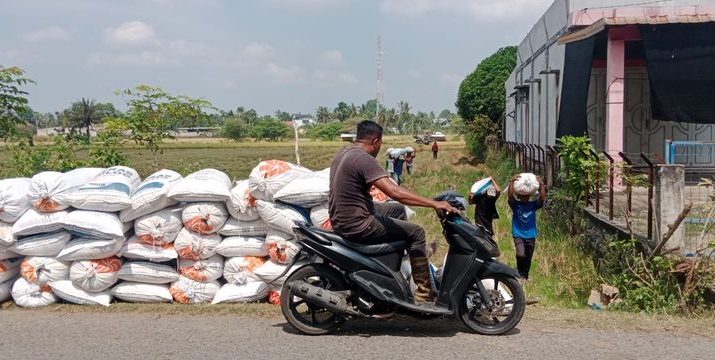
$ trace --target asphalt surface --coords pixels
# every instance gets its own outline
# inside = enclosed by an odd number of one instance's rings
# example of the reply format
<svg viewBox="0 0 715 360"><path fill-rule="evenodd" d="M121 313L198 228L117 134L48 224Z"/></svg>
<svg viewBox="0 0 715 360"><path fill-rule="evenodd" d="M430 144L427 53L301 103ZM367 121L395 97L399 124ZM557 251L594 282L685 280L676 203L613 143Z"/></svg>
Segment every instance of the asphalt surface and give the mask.
<svg viewBox="0 0 715 360"><path fill-rule="evenodd" d="M67 313L32 311L0 311L0 358L5 359L310 359L592 359L715 359L715 338L702 335L664 332L612 331L577 328L558 328L526 320L508 335L496 337L481 336L470 333L458 322L446 319L424 320L356 321L346 324L343 330L334 335L317 337L298 335L279 317L200 316L129 313Z"/></svg>

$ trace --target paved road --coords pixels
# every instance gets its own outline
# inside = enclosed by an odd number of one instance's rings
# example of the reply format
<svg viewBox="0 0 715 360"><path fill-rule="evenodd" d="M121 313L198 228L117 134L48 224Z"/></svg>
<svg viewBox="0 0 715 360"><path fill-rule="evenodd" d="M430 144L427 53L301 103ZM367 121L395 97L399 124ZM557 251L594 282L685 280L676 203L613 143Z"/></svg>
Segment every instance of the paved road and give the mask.
<svg viewBox="0 0 715 360"><path fill-rule="evenodd" d="M332 336L312 337L296 335L280 317L267 317L160 315L133 313L65 313L34 311L0 311L0 358L7 359L243 359L462 359L470 358L517 359L551 358L564 359L650 359L654 358L677 359L715 359L715 339L693 334L629 332L614 332L591 329L556 328L527 320L509 335L498 337L479 336L465 332L461 324L446 320L425 321L397 320L383 322L357 321L349 324L344 331Z"/></svg>

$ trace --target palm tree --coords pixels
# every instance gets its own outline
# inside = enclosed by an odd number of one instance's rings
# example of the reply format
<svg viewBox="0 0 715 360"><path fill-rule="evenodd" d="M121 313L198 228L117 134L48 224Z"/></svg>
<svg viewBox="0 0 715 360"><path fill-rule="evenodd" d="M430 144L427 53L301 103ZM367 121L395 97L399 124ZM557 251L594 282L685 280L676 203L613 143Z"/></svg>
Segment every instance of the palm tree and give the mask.
<svg viewBox="0 0 715 360"><path fill-rule="evenodd" d="M73 129L78 128L85 128L88 142L90 139L90 130L94 124L98 124L107 115L105 107L100 104L96 103L94 99L89 99L81 98L81 100L73 103L69 109L65 110L65 115Z"/></svg>
<svg viewBox="0 0 715 360"><path fill-rule="evenodd" d="M330 111L327 107L323 106L319 106L316 111L316 119L318 123L328 123L332 115Z"/></svg>

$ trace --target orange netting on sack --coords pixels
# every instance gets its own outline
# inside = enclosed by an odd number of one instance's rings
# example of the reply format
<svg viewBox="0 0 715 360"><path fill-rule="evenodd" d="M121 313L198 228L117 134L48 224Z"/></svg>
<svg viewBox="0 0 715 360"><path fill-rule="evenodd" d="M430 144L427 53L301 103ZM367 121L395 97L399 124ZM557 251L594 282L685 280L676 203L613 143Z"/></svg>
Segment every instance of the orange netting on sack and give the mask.
<svg viewBox="0 0 715 360"><path fill-rule="evenodd" d="M119 271L122 266L121 260L117 256L113 256L107 258L95 260L91 260L91 262L94 266L96 272L101 273L115 273Z"/></svg>
<svg viewBox="0 0 715 360"><path fill-rule="evenodd" d="M259 170L263 177L264 178L269 178L286 172L292 169L291 164L284 161L278 160L268 160L260 163L259 166Z"/></svg>
<svg viewBox="0 0 715 360"><path fill-rule="evenodd" d="M272 290L271 289L268 293L267 299L270 304L275 305L280 305L280 292Z"/></svg>
<svg viewBox="0 0 715 360"><path fill-rule="evenodd" d="M37 280L37 274L33 265L30 264L27 259L26 259L21 262L20 268L20 272L21 276L29 282L34 284Z"/></svg>
<svg viewBox="0 0 715 360"><path fill-rule="evenodd" d="M210 220L210 215L206 215L205 217L197 216L187 220L184 222L184 226L188 229L197 233L206 235L214 231L214 227L208 224L209 218Z"/></svg>
<svg viewBox="0 0 715 360"><path fill-rule="evenodd" d="M37 209L38 211L47 213L50 212L55 212L60 210L60 205L55 201L51 199L47 198L43 198L33 203L33 207Z"/></svg>
<svg viewBox="0 0 715 360"><path fill-rule="evenodd" d="M175 301L182 304L188 304L190 303L190 299L189 297L183 290L173 286L169 288L169 290L174 300Z"/></svg>

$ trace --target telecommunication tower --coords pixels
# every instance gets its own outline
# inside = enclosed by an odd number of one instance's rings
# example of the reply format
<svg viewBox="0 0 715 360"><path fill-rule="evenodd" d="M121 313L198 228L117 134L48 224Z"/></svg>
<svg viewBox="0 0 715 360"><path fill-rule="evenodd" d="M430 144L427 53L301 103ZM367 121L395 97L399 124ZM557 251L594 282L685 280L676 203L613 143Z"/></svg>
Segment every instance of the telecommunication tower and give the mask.
<svg viewBox="0 0 715 360"><path fill-rule="evenodd" d="M376 116L375 120L377 121L379 117L380 111L380 107L384 100L383 98L382 77L383 79L382 48L381 35L377 35L377 52L376 57L377 73L377 82L376 105Z"/></svg>

